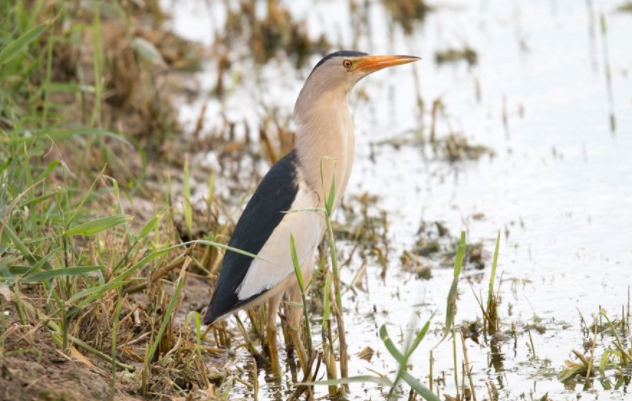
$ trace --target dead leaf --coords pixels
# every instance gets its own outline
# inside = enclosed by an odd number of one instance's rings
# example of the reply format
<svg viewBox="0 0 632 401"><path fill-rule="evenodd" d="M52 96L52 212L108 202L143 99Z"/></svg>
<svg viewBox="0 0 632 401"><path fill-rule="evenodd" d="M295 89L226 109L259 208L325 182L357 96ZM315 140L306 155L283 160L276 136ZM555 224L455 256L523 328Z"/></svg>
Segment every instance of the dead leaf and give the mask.
<svg viewBox="0 0 632 401"><path fill-rule="evenodd" d="M71 346L70 351L71 355L75 358L83 363L87 366L91 368L95 367L91 361L85 356L79 352L76 348L72 347Z"/></svg>
<svg viewBox="0 0 632 401"><path fill-rule="evenodd" d="M0 284L0 294L7 300L5 301L11 302L13 299L13 294L7 284Z"/></svg>
<svg viewBox="0 0 632 401"><path fill-rule="evenodd" d="M375 353L373 349L367 346L358 353L357 355L359 358L367 361L370 362L374 354Z"/></svg>

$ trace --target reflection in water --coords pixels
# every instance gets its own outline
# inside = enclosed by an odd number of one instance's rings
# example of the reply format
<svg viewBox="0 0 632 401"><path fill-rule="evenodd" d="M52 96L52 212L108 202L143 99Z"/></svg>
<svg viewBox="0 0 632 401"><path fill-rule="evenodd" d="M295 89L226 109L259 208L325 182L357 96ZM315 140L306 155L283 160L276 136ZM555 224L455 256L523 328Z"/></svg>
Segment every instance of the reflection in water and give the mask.
<svg viewBox="0 0 632 401"><path fill-rule="evenodd" d="M501 375L504 370L504 366L503 362L505 358L502 349L502 345L496 336L492 336L490 342L489 364L488 365L489 367L493 367L495 372L498 373L499 380Z"/></svg>

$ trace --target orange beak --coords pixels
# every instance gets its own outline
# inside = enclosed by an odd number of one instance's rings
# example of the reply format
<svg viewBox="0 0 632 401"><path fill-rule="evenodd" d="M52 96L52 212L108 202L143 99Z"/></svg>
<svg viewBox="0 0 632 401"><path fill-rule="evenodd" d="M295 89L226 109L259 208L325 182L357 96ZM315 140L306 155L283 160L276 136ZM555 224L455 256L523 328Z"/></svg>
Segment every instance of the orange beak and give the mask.
<svg viewBox="0 0 632 401"><path fill-rule="evenodd" d="M385 68L414 62L421 59L419 57L411 56L395 55L397 56L366 56L361 59L357 64L356 69L367 72L374 72Z"/></svg>

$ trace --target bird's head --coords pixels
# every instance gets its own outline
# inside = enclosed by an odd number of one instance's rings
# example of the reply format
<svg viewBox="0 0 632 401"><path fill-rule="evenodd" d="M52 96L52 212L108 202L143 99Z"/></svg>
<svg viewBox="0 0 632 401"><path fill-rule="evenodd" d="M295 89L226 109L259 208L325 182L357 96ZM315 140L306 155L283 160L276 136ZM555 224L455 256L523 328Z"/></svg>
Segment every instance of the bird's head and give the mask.
<svg viewBox="0 0 632 401"><path fill-rule="evenodd" d="M388 56L377 56L355 51L338 51L323 58L314 68L308 79L312 85L319 86L323 89L330 90L340 90L345 92L349 92L357 82L367 75L385 68L410 63L419 60L419 57L398 55Z"/></svg>
<svg viewBox="0 0 632 401"><path fill-rule="evenodd" d="M309 110L313 109L316 104L324 104L343 100L359 80L372 73L385 68L409 63L419 60L419 57L398 55L386 56L377 56L355 51L339 51L328 55L317 63L307 80L299 96L295 109L295 117L300 120L301 115L309 114Z"/></svg>

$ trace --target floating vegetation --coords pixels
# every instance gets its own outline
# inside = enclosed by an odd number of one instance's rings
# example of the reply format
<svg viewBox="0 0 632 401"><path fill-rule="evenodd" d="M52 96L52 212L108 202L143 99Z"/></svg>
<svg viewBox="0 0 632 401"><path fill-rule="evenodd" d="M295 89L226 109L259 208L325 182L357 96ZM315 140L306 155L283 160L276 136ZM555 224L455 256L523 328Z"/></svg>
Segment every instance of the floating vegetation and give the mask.
<svg viewBox="0 0 632 401"><path fill-rule="evenodd" d="M419 279L429 280L432 276L432 267L427 264L420 258L418 254L412 253L408 251L404 251L400 258L400 262L403 270L407 272L415 274Z"/></svg>
<svg viewBox="0 0 632 401"><path fill-rule="evenodd" d="M632 2L626 2L617 7L617 11L624 13L632 13Z"/></svg>
<svg viewBox="0 0 632 401"><path fill-rule="evenodd" d="M446 138L440 139L433 144L433 148L440 157L446 159L451 162L455 162L469 160L477 160L484 155L493 156L494 152L485 146L473 144L464 136L452 134Z"/></svg>
<svg viewBox="0 0 632 401"><path fill-rule="evenodd" d="M237 7L229 7L225 28L217 42L222 44L229 50L239 40L245 41L250 55L254 56L256 61L263 64L282 53L287 57L293 58L295 65L299 68L303 66L309 56L313 54L324 54L329 50L330 44L324 36L314 39L309 36L304 22L296 21L294 17L279 0L273 0L267 1L263 16L257 0L240 0Z"/></svg>
<svg viewBox="0 0 632 401"><path fill-rule="evenodd" d="M403 269L416 274L421 278L427 279L431 277L431 273L432 267L437 267L450 266L458 248L458 240L452 236L447 228L440 222L429 223L424 221L417 232L418 238L413 247L409 250L404 251L400 257ZM483 244L479 242L475 244L467 244L464 249L463 266L480 270L485 268L485 259L482 248Z"/></svg>
<svg viewBox="0 0 632 401"><path fill-rule="evenodd" d="M354 245L353 253L357 248L360 252L360 256L365 260L369 257L373 258L385 269L388 261L390 248L390 242L388 236L389 221L387 212L379 208L378 201L378 197L369 194L365 192L361 195L349 197L343 206L343 210L345 219L341 222L336 221L333 224L334 231L338 239L350 241Z"/></svg>
<svg viewBox="0 0 632 401"><path fill-rule="evenodd" d="M394 22L400 25L406 34L408 35L412 34L415 28L418 23L423 23L428 13L430 13L434 9L423 0L381 0L385 8L390 14Z"/></svg>
<svg viewBox="0 0 632 401"><path fill-rule="evenodd" d="M576 360L566 360L563 367L558 375L558 379L566 384L567 388L574 389L577 384L583 384L583 390L593 389L595 377L599 380L602 387L606 390L618 389L629 384L632 380L632 346L627 338L630 332L629 321L629 311L622 307L623 316L619 319L610 319L606 311L601 308L593 323L589 328L580 312L580 317L585 330L584 352L575 349L571 351ZM597 355L597 350L601 350L601 356Z"/></svg>
<svg viewBox="0 0 632 401"><path fill-rule="evenodd" d="M470 68L476 65L478 61L478 53L467 45L466 45L459 49L454 48L450 48L442 50L437 50L435 53L435 62L440 66L448 64L455 64L465 61Z"/></svg>
<svg viewBox="0 0 632 401"><path fill-rule="evenodd" d="M464 134L455 130L452 126L450 117L446 110L443 99L439 97L432 102L432 107L429 113L430 122L429 127L425 128L419 132L412 132L407 135L401 135L376 143L379 145L389 145L398 149L403 146L409 146L414 145L419 146L432 153L440 160L454 163L463 161L476 160L484 156L494 157L494 150L483 145L472 144ZM422 113L427 113L422 107Z"/></svg>

